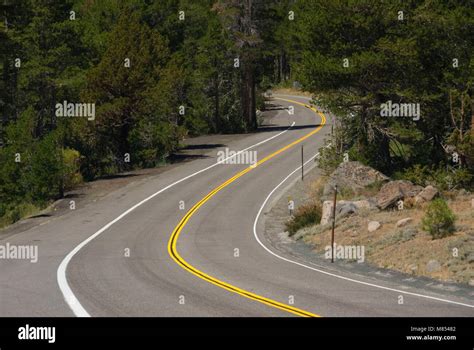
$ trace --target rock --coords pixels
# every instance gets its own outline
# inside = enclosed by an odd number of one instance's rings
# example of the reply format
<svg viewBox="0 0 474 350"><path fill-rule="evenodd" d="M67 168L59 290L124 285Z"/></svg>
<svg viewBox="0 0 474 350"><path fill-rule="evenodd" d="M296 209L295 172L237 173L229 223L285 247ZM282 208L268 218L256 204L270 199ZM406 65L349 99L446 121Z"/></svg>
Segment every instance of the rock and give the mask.
<svg viewBox="0 0 474 350"><path fill-rule="evenodd" d="M380 172L368 166L366 166L356 161L342 162L335 171L330 176L330 181L324 186L323 197L329 198L334 192L334 187L337 183L339 190L348 190L355 193L369 185L379 182L384 182L389 180L389 178Z"/></svg>
<svg viewBox="0 0 474 350"><path fill-rule="evenodd" d="M438 272L441 268L441 267L440 263L436 260L433 259L429 261L426 266L426 271L429 273Z"/></svg>
<svg viewBox="0 0 474 350"><path fill-rule="evenodd" d="M396 226L397 227L401 227L405 226L409 223L413 221L413 219L409 217L402 219L397 221Z"/></svg>
<svg viewBox="0 0 474 350"><path fill-rule="evenodd" d="M380 222L376 221L370 221L368 224L368 230L369 232L373 232L380 228L381 226Z"/></svg>
<svg viewBox="0 0 474 350"><path fill-rule="evenodd" d="M357 212L357 208L354 203L350 202L345 203L337 204L336 205L336 218L340 216L340 217L344 217Z"/></svg>
<svg viewBox="0 0 474 350"><path fill-rule="evenodd" d="M324 225L328 224L332 216L333 201L324 201L322 207L322 213L321 218L320 225Z"/></svg>
<svg viewBox="0 0 474 350"><path fill-rule="evenodd" d="M376 198L377 204L377 206L381 209L383 210L394 205L396 203L401 199L403 198L403 194L398 187L394 187L396 188L391 188L390 190L382 192L382 191L378 193Z"/></svg>
<svg viewBox="0 0 474 350"><path fill-rule="evenodd" d="M353 214L357 213L361 209L370 209L374 207L368 200L350 201L341 200L337 202L336 207L336 219L344 217ZM330 223L332 218L333 205L333 201L323 201L322 209L322 213L321 218L320 225L324 225Z"/></svg>
<svg viewBox="0 0 474 350"><path fill-rule="evenodd" d="M470 279L469 281L469 285L472 286L474 286L474 279Z"/></svg>
<svg viewBox="0 0 474 350"><path fill-rule="evenodd" d="M436 188L430 185L426 186L420 193L419 192L415 198L415 203L417 203L428 202L432 200L437 196L438 196L439 192Z"/></svg>
<svg viewBox="0 0 474 350"><path fill-rule="evenodd" d="M399 180L391 181L383 185L379 192L375 197L377 205L380 209L384 210L392 206L400 200L402 199L415 197L419 193L424 189L420 186L414 185L409 181Z"/></svg>
<svg viewBox="0 0 474 350"><path fill-rule="evenodd" d="M408 264L408 270L412 272L410 273L415 273L418 268L418 265L414 264L410 264L409 266Z"/></svg>
<svg viewBox="0 0 474 350"><path fill-rule="evenodd" d="M358 210L363 209L374 209L376 208L375 204L368 200L360 200L356 201L351 202L356 206Z"/></svg>

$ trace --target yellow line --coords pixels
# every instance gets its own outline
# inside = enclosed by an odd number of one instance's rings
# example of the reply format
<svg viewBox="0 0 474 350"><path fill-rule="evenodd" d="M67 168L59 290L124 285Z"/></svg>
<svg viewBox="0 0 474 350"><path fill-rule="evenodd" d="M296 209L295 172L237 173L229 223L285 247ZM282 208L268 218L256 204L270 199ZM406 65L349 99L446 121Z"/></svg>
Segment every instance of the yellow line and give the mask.
<svg viewBox="0 0 474 350"><path fill-rule="evenodd" d="M183 259L177 250L177 242L180 234L186 224L195 212L204 204L222 189L230 184L256 167L264 163L279 154L299 143L305 140L319 131L324 125L326 121L325 115L315 108L306 104L291 100L276 98L277 99L297 104L309 108L321 117L321 124L314 130L286 146L278 150L259 161L253 166L251 166L241 171L211 191L190 209L175 228L172 233L168 243L168 251L170 255L176 263L189 272L206 281L232 292L275 308L295 314L299 316L308 317L320 317L320 316L301 309L296 308L262 296L247 291L222 281L199 270Z"/></svg>

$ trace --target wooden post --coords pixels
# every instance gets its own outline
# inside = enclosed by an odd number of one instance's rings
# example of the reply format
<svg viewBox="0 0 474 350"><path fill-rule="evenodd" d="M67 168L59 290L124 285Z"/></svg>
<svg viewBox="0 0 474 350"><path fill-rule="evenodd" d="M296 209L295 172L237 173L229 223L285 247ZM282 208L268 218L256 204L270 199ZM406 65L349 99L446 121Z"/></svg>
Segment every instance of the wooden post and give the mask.
<svg viewBox="0 0 474 350"><path fill-rule="evenodd" d="M331 262L334 263L334 236L335 226L336 210L337 190L337 183L334 188L334 194L333 209L332 226L331 245Z"/></svg>
<svg viewBox="0 0 474 350"><path fill-rule="evenodd" d="M303 182L304 179L304 166L303 151L303 144L301 147L301 178Z"/></svg>

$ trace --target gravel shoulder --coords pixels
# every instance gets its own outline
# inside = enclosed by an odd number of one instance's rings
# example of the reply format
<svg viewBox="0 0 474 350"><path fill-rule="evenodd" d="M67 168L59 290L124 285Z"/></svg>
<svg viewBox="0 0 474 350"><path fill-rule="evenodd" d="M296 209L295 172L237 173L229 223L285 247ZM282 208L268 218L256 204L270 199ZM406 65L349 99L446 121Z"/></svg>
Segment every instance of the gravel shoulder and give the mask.
<svg viewBox="0 0 474 350"><path fill-rule="evenodd" d="M295 236L291 237L285 231L285 223L290 217L288 206L288 201L293 199L296 208L311 199L312 187L321 175L317 167L313 167L305 176L304 182L298 178L289 183L270 204L272 208L264 214L265 226L264 236L276 251L289 258L325 271L366 282L379 284L407 291L416 292L448 299L459 299L471 305L474 297L474 288L468 284L449 281L442 281L438 279L415 275L406 273L389 268L382 268L366 261L361 263L345 260L336 260L333 264L324 255L324 250L321 249L323 242L316 246L314 241L318 235L310 235L318 225L300 230ZM350 236L341 240L341 244L358 244L356 238ZM338 233L336 229L336 243L338 243ZM391 220L398 220L394 216ZM350 216L347 221L352 221Z"/></svg>

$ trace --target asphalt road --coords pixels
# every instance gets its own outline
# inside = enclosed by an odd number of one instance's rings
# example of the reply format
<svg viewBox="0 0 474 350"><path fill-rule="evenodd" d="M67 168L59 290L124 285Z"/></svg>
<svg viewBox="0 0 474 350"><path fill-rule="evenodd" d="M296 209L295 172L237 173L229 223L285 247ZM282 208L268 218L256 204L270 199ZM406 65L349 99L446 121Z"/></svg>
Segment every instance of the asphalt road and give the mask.
<svg viewBox="0 0 474 350"><path fill-rule="evenodd" d="M38 245L39 261L35 263L19 260L2 260L0 279L0 316L292 316L474 316L474 301L452 297L445 292L436 295L431 292L389 285L387 281L369 282L349 274L341 276L329 271L320 271L293 263L293 257L275 251L264 238L262 216L254 224L257 214L268 210L272 199L267 195L301 164L301 145L304 145L304 157L307 162L323 144L324 135L330 131L329 121L313 110L291 101L277 100L283 106L293 105L296 113L290 116L286 109L279 110L265 130L225 145L231 150L238 151L257 144L252 150L257 152L258 166L251 168L246 164L216 164L218 147L210 152L213 156L181 164L143 182L125 187L92 204L44 224L0 240L0 244ZM308 103L304 98L279 96L284 99ZM301 175L297 170L287 181ZM403 304L399 303L399 295L403 295ZM261 209L268 196L269 202ZM277 195L281 187L272 193Z"/></svg>

